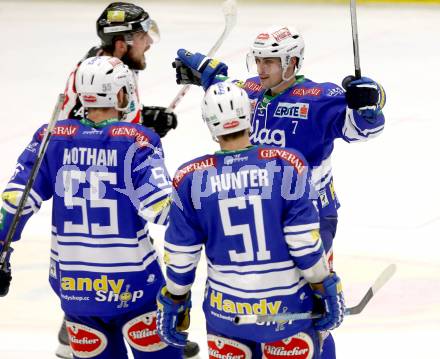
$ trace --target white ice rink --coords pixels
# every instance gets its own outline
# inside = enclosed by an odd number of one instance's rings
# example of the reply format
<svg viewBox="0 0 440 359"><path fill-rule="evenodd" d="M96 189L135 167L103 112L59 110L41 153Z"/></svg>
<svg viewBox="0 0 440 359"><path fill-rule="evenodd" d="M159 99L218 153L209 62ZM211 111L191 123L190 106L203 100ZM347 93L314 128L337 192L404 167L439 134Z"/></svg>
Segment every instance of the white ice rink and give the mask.
<svg viewBox="0 0 440 359"><path fill-rule="evenodd" d="M440 100L440 7L394 5L358 6L358 16L362 72L382 83L387 92L386 129L383 135L369 143L349 145L338 140L333 158L336 191L342 203L336 245L335 267L343 280L347 304L354 305L382 269L389 263L397 263L398 273L372 301L361 315L349 317L335 333L338 357L343 359L400 358L440 358L437 340L440 336L440 160L440 120L438 115ZM16 1L0 1L1 43L0 60L0 187L3 188L14 169L16 159L39 125L48 121L58 93L63 90L67 75L90 47L98 43L95 33L95 21L107 3ZM12 261L14 276L9 296L0 299L0 359L53 359L57 332L62 315L57 298L50 290L47 280L50 227L50 205L46 204L30 221L15 249ZM229 65L231 77L246 78L245 58L247 47L262 28L275 23L295 24L303 33L306 43L306 54L302 72L315 81L341 82L344 76L353 73L353 61L349 10L348 6L239 4L238 24L218 53L218 57ZM140 75L141 98L145 104L167 106L178 90L170 64L179 47L206 53L224 28L220 0L207 3L173 2L164 0L160 2L137 1L159 22L163 40L148 53L148 69ZM194 87L178 107L179 127L163 140L170 172L174 172L179 164L216 148L202 122L199 106L203 90ZM207 358L203 317L200 307L205 266L201 263L195 289L190 336L202 345L202 358ZM161 240L162 231L154 227L154 234Z"/></svg>

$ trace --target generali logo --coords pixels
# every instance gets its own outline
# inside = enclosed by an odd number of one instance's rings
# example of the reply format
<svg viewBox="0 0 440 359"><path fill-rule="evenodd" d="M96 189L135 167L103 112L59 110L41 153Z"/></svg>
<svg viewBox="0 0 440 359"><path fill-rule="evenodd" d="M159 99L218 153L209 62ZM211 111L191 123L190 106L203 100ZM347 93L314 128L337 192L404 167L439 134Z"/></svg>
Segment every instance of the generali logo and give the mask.
<svg viewBox="0 0 440 359"><path fill-rule="evenodd" d="M141 147L146 147L150 143L150 139L149 138L145 133L138 131L135 127L127 126L112 126L109 132L111 137L126 137L135 138L137 144Z"/></svg>
<svg viewBox="0 0 440 359"><path fill-rule="evenodd" d="M300 175L305 167L304 162L296 154L286 150L282 149L268 149L262 148L264 149L259 149L259 159L267 159L280 158L285 160L291 164Z"/></svg>
<svg viewBox="0 0 440 359"><path fill-rule="evenodd" d="M295 96L301 97L310 96L316 97L321 95L322 93L322 89L318 88L297 88L292 91L292 95Z"/></svg>
<svg viewBox="0 0 440 359"><path fill-rule="evenodd" d="M211 156L209 157L199 161L193 162L182 168L178 170L173 180L173 185L176 189L185 176L197 170L199 170L211 167L215 167L216 165L216 161L215 157Z"/></svg>

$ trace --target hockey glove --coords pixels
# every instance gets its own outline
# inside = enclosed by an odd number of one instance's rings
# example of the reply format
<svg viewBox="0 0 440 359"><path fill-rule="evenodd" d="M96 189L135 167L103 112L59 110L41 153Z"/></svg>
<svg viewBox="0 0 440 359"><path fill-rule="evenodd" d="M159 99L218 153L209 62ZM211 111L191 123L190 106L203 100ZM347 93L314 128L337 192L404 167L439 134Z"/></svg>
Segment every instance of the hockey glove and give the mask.
<svg viewBox="0 0 440 359"><path fill-rule="evenodd" d="M142 125L146 127L152 128L161 138L165 136L171 129L175 129L177 126L177 117L175 113L171 112L166 112L166 107L152 106L143 106L142 113Z"/></svg>
<svg viewBox="0 0 440 359"><path fill-rule="evenodd" d="M0 269L0 297L6 296L8 294L10 285L12 279L11 270L10 260L10 256L14 249L10 247L6 256L5 261L6 264L5 269Z"/></svg>
<svg viewBox="0 0 440 359"><path fill-rule="evenodd" d="M347 76L342 83L343 88L346 90L346 95L345 93L348 108L356 110L367 120L374 122L375 119L385 105L386 101L386 95L382 86L371 79L366 77L362 77L358 80L353 76Z"/></svg>
<svg viewBox="0 0 440 359"><path fill-rule="evenodd" d="M191 305L190 292L180 298L171 295L167 290L166 286L163 286L157 296L157 331L162 341L171 346L179 348L184 348L187 342L188 333L182 332L189 328L190 320L190 316L189 316Z"/></svg>
<svg viewBox="0 0 440 359"><path fill-rule="evenodd" d="M177 53L177 57L173 65L176 70L176 82L179 84L191 84L201 86L203 87L205 91L213 84L219 81L215 79L217 75L222 75L227 76L227 72L228 68L227 65L215 59L210 58L202 54L198 53L193 54L185 49L179 49Z"/></svg>
<svg viewBox="0 0 440 359"><path fill-rule="evenodd" d="M342 285L340 279L333 271L321 284L313 284L311 285L314 290L315 296L323 307L324 312L322 317L314 320L314 326L316 330L330 330L339 326L343 321L345 309L345 303L342 289Z"/></svg>

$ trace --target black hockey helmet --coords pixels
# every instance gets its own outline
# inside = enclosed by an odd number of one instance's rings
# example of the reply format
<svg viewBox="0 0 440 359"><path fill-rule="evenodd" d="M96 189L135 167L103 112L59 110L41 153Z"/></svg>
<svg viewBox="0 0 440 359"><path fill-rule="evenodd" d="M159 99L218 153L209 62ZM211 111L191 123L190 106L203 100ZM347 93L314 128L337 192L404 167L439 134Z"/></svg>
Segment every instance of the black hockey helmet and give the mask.
<svg viewBox="0 0 440 359"><path fill-rule="evenodd" d="M131 34L138 32L149 32L150 35L155 42L159 41L160 35L158 27L156 23L145 10L138 6L130 3L119 2L115 2L108 5L107 7L99 17L96 24L98 37L102 40L102 46L108 46L113 44L113 39L117 36L123 36L127 41L131 41Z"/></svg>

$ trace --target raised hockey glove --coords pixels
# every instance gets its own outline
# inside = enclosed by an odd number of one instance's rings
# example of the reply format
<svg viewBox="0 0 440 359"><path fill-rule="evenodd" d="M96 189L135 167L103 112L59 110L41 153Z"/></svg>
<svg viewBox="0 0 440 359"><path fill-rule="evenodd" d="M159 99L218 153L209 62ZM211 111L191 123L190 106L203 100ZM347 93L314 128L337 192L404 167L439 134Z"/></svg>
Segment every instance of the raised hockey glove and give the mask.
<svg viewBox="0 0 440 359"><path fill-rule="evenodd" d="M314 291L315 296L318 300L319 304L322 304L323 310L324 312L322 317L314 320L314 326L316 330L330 330L339 326L343 321L345 309L345 304L341 281L340 280L336 273L332 272L322 283L316 284L312 284L312 288Z"/></svg>
<svg viewBox="0 0 440 359"><path fill-rule="evenodd" d="M189 328L190 320L191 297L190 292L183 296L172 296L167 290L166 286L163 286L157 296L157 331L162 341L171 346L179 348L184 348L187 342L188 333L183 331Z"/></svg>
<svg viewBox="0 0 440 359"><path fill-rule="evenodd" d="M142 125L146 127L152 128L161 138L165 136L171 129L175 129L178 123L176 114L172 112L167 112L165 107L153 106L143 106L142 113Z"/></svg>
<svg viewBox="0 0 440 359"><path fill-rule="evenodd" d="M176 70L176 82L179 84L192 84L204 87L205 92L213 83L220 81L215 79L217 75L222 75L227 76L228 66L220 61L211 58L199 53L194 54L184 49L179 49L177 53L177 57L173 63L173 66Z"/></svg>
<svg viewBox="0 0 440 359"><path fill-rule="evenodd" d="M346 95L345 93L348 108L356 110L367 120L374 122L375 119L385 105L386 101L386 96L385 91L382 86L371 79L366 77L362 77L358 80L353 76L346 76L341 84L346 91Z"/></svg>
<svg viewBox="0 0 440 359"><path fill-rule="evenodd" d="M5 261L6 264L4 269L0 269L0 297L6 296L8 294L10 285L12 278L11 271L10 258L12 251L13 253L13 248L10 247L6 256ZM0 249L1 250L2 245Z"/></svg>

